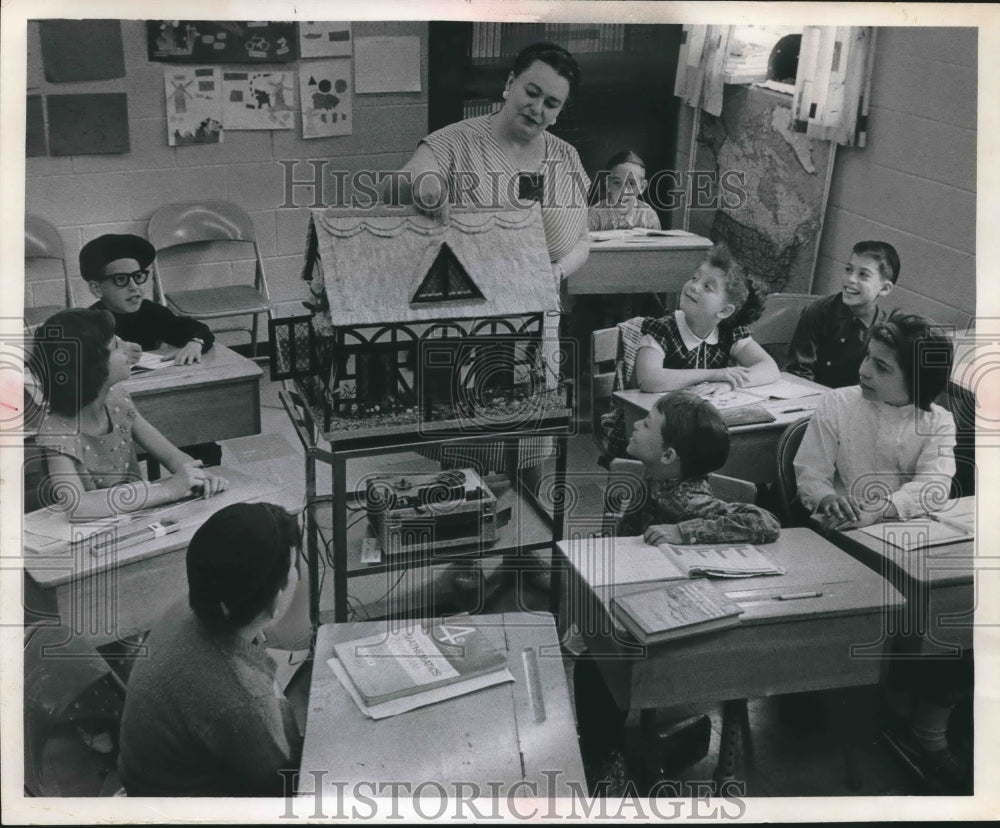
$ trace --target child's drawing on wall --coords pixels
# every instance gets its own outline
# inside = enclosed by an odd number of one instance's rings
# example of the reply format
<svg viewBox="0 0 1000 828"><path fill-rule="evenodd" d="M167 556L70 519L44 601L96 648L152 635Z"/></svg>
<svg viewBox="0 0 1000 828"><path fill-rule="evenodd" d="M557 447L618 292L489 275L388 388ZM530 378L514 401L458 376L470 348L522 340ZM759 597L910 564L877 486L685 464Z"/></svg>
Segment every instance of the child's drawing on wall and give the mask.
<svg viewBox="0 0 1000 828"><path fill-rule="evenodd" d="M223 122L227 129L245 130L268 129L292 129L294 122L293 110L287 103L285 95L293 89L291 74L287 72L233 71L223 71Z"/></svg>
<svg viewBox="0 0 1000 828"><path fill-rule="evenodd" d="M169 147L221 142L223 117L220 89L220 70L214 67L171 67L164 70L168 140Z"/></svg>
<svg viewBox="0 0 1000 828"><path fill-rule="evenodd" d="M351 59L335 59L308 63L300 66L300 87L303 122L303 138L313 138L352 134Z"/></svg>

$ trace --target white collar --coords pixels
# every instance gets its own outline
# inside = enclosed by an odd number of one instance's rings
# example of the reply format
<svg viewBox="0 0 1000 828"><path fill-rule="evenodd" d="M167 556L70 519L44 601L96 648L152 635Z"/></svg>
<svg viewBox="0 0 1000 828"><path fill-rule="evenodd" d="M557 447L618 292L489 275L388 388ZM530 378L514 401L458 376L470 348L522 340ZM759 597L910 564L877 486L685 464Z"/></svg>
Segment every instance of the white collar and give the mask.
<svg viewBox="0 0 1000 828"><path fill-rule="evenodd" d="M686 321L685 316L682 310L677 309L674 313L679 332L684 345L689 350L696 350L703 342L709 344L714 345L718 344L718 326L714 327L707 337L703 339L699 337L691 330Z"/></svg>

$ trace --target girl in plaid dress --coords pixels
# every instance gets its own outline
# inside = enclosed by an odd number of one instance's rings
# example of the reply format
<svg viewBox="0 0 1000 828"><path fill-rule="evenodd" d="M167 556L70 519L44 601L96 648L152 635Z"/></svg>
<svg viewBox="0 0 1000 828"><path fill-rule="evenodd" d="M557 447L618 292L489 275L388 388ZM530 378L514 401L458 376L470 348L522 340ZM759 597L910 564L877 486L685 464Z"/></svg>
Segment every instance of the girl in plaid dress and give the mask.
<svg viewBox="0 0 1000 828"><path fill-rule="evenodd" d="M725 383L735 388L763 385L777 381L780 371L771 356L752 339L748 325L759 316L762 304L751 287L740 265L733 259L727 246L721 243L711 248L702 264L681 290L678 310L664 317L643 319L633 372L626 372L643 392L672 391L707 382ZM623 457L628 440L622 408L617 403L609 430L607 457Z"/></svg>

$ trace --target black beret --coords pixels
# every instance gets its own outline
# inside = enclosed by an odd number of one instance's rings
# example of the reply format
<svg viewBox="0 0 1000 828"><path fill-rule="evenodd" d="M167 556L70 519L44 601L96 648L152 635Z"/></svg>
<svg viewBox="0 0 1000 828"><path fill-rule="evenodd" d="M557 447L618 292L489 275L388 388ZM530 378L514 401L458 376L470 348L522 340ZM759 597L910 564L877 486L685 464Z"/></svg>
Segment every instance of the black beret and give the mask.
<svg viewBox="0 0 1000 828"><path fill-rule="evenodd" d="M106 234L89 241L81 250L79 256L80 271L84 281L99 281L102 277L101 271L108 263L121 259L135 259L141 268L146 268L152 263L156 255L155 248L146 240L133 234Z"/></svg>

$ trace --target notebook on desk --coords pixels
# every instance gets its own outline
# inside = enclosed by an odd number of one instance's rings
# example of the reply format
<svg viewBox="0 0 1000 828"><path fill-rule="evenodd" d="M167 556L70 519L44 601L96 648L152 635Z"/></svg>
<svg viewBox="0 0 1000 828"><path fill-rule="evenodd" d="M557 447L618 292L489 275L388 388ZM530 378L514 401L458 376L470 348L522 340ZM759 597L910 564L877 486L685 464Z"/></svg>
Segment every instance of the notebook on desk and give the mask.
<svg viewBox="0 0 1000 828"><path fill-rule="evenodd" d="M919 548L940 546L970 541L975 539L975 498L970 496L948 501L940 511L919 517L909 521L893 521L874 524L860 528L861 532L893 546L907 551Z"/></svg>
<svg viewBox="0 0 1000 828"><path fill-rule="evenodd" d="M757 575L784 574L785 570L775 565L757 547L747 544L685 546L668 544L652 545L646 543L642 536L596 538L560 545L570 562L591 587L684 579L701 576L712 577L749 577Z"/></svg>

